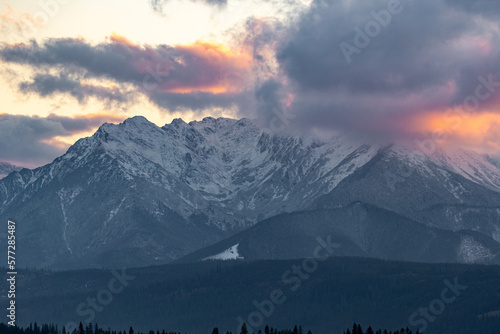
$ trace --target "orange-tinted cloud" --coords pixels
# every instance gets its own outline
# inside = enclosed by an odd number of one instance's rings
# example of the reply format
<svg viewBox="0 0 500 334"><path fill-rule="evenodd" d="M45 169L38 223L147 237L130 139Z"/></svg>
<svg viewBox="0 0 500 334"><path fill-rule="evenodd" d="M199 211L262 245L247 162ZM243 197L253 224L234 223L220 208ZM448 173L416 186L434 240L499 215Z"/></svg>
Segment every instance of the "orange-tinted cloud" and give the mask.
<svg viewBox="0 0 500 334"><path fill-rule="evenodd" d="M250 74L252 63L252 56L245 48L234 50L223 44L214 42L200 41L186 45L177 45L172 47L174 54L169 57L165 57L160 50L156 50L147 45L143 46L134 43L125 37L113 32L109 39L113 43L128 47L138 52L144 52L147 57L141 58L142 63L136 65L142 74L148 75L152 70L156 71L157 78L161 91L173 93L187 94L197 92L217 94L237 92L243 90L244 83ZM189 71L191 67L196 69L196 76L189 80L180 80L176 78L169 79L170 71L180 72L179 68L175 68L180 66L182 70Z"/></svg>
<svg viewBox="0 0 500 334"><path fill-rule="evenodd" d="M15 11L9 4L1 2L0 5L0 28L3 33L10 35L11 32L15 32L17 34L25 35L27 36L32 33L36 32L37 27L41 25L31 14Z"/></svg>
<svg viewBox="0 0 500 334"><path fill-rule="evenodd" d="M111 41L117 43L121 43L125 44L129 46L136 46L136 45L125 37L117 34L118 33L112 32L110 39Z"/></svg>
<svg viewBox="0 0 500 334"><path fill-rule="evenodd" d="M80 81L80 85L83 86L95 88L103 88L111 90L114 90L119 89L118 85L114 84L116 83L108 82L96 83L92 83L85 81Z"/></svg>
<svg viewBox="0 0 500 334"><path fill-rule="evenodd" d="M18 23L20 24L23 18L27 18L29 14L20 14L16 13L10 5L4 2L0 3L0 7L2 11L0 13L0 20L14 23Z"/></svg>
<svg viewBox="0 0 500 334"><path fill-rule="evenodd" d="M427 135L437 143L444 146L453 145L466 146L480 151L500 154L500 114L492 112L486 112L471 114L455 109L451 109L445 112L435 112L415 117L411 122L413 131L417 133Z"/></svg>
<svg viewBox="0 0 500 334"><path fill-rule="evenodd" d="M251 55L242 50L233 50L222 44L199 41L190 45L180 45L175 47L176 51L183 56L178 63L188 71L194 60L201 69L206 69L206 71L200 71L193 82L167 81L162 85L162 90L169 92L178 93L204 92L215 94L240 91L244 89L245 80L250 74L252 59Z"/></svg>

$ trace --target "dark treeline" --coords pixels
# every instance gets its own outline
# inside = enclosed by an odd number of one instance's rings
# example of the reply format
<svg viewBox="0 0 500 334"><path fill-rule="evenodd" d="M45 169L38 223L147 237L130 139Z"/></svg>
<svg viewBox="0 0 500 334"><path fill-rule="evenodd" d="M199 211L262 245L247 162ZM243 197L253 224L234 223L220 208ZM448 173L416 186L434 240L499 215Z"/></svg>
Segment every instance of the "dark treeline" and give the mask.
<svg viewBox="0 0 500 334"><path fill-rule="evenodd" d="M67 330L64 326L59 329L57 325L49 324L38 325L36 322L25 328L23 328L8 326L2 323L0 325L0 334L182 334L177 332L163 330L161 331L150 331L145 333L141 332L135 332L133 328L131 327L127 330L116 331L109 328L107 329L100 328L97 324L93 325L91 323L85 326L81 322L77 329Z"/></svg>
<svg viewBox="0 0 500 334"><path fill-rule="evenodd" d="M78 329L68 330L64 327L60 328L56 325L52 324L47 324L39 325L36 323L32 324L25 328L14 327L1 323L0 326L0 333L3 334L182 334L176 332L164 330L156 330L158 331L151 330L148 332L135 332L133 328L131 327L127 330L116 331L109 328L107 329L100 328L96 323L95 325L89 324L84 326L81 322ZM273 327L265 326L264 331L260 330L256 333L249 333L249 332L245 323L243 323L240 333L235 334L305 334L302 326L296 326L292 329L283 329L279 330ZM352 328L344 332L344 334L414 334L412 331L407 328L395 331L379 330L375 331L370 327L365 331L363 330L361 325L355 323ZM219 332L219 328L214 328L211 334L223 334L225 332ZM306 334L313 334L310 330ZM233 334L232 332L226 332L225 334ZM417 331L415 334L421 334Z"/></svg>
<svg viewBox="0 0 500 334"><path fill-rule="evenodd" d="M89 324L85 326L81 322L78 329L68 330L64 327L60 328L56 325L52 324L47 324L39 325L36 323L32 324L25 328L14 327L1 323L0 326L0 334L182 334L176 332L164 330L156 330L158 331L151 330L147 332L137 332L131 327L127 330L111 330L110 328L106 329L100 328L96 323L95 325ZM258 334L304 334L302 326L296 326L292 329L284 329L280 330L267 326L266 325L264 332L259 330ZM256 334L258 333L249 333L245 324L244 323L239 334ZM219 328L214 328L211 334L224 334L224 332L219 332ZM231 332L225 332L225 334L234 334ZM312 334L310 330L306 334Z"/></svg>
<svg viewBox="0 0 500 334"><path fill-rule="evenodd" d="M372 327L368 327L366 331L363 330L361 325L359 324L354 323L351 331L349 328L348 330L343 333L346 334L414 334L409 328L397 330L393 332L392 331L382 330L380 329L376 331L373 330ZM419 330L417 330L415 334L419 334L420 334Z"/></svg>

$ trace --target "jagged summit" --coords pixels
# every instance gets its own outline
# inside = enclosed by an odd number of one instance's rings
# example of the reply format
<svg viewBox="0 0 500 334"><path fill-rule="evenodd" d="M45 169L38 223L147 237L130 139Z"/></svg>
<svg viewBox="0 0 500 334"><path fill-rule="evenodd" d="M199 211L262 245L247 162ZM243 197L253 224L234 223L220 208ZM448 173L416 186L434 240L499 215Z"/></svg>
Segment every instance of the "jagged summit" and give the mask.
<svg viewBox="0 0 500 334"><path fill-rule="evenodd" d="M179 127L183 127L187 126L187 124L183 119L179 118L174 118L170 124L167 124L163 127L172 126Z"/></svg>
<svg viewBox="0 0 500 334"><path fill-rule="evenodd" d="M137 124L135 125L142 124L147 124L151 123L147 118L143 116L138 115L129 118L124 121L123 124Z"/></svg>

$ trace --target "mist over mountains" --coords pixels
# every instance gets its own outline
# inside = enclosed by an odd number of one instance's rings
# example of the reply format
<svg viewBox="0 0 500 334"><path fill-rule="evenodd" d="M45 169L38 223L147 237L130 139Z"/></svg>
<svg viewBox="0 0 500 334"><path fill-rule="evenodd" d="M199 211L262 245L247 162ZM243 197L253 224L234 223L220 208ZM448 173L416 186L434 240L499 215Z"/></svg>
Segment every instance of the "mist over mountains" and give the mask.
<svg viewBox="0 0 500 334"><path fill-rule="evenodd" d="M498 263L500 235L500 163L491 157L466 150L438 151L428 155L403 146L384 146L353 142L341 137L323 139L275 134L246 119L209 118L188 123L178 119L160 128L143 117L134 117L118 125L103 124L93 136L79 140L63 155L50 164L33 170L23 169L0 180L0 220L15 219L18 223L19 266L58 269L77 269L99 267L133 267L167 263L181 259L204 259L239 244L242 257L252 259L296 258L309 256L309 240L329 235L340 244L338 256L359 256L428 262ZM263 254L263 242L272 243L273 249ZM292 232L297 242L285 242ZM1 243L6 244L6 236L2 235ZM199 251L201 257L188 254Z"/></svg>
<svg viewBox="0 0 500 334"><path fill-rule="evenodd" d="M4 162L0 162L0 179L4 178L5 177L12 172L21 170L23 168Z"/></svg>

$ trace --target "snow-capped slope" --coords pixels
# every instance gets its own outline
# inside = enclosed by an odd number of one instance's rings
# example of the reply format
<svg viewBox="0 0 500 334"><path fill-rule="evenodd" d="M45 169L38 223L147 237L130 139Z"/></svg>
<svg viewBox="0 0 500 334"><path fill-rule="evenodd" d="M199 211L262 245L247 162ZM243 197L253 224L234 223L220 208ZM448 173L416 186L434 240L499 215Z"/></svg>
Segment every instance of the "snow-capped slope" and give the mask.
<svg viewBox="0 0 500 334"><path fill-rule="evenodd" d="M379 151L376 157L347 177L331 192L315 201L314 208L332 208L343 207L358 201L389 210L431 227L454 231L466 230L477 231L500 242L500 192L493 184L464 174L464 165L479 165L480 157L474 156L461 165L451 165L449 161L459 158L451 152L448 156L441 150L441 159L437 160L435 155L430 156L408 147L392 146ZM490 180L494 180L500 173L489 166Z"/></svg>
<svg viewBox="0 0 500 334"><path fill-rule="evenodd" d="M161 129L140 116L118 125L104 125L94 136L102 141L101 148L117 162L126 179L142 178L150 183L169 190L175 190L180 201L178 210L185 218L216 203L211 212L207 212L213 224L224 230L231 230L238 226L249 226L259 220L284 211L304 208L316 198L330 191L345 177L371 159L377 153L377 148L338 142L324 143L311 138L283 137L266 133L249 120L242 120L206 118L202 121L187 124L178 118Z"/></svg>
<svg viewBox="0 0 500 334"><path fill-rule="evenodd" d="M79 140L63 155L50 164L34 170L23 170L0 181L0 218L13 217L22 222L20 229L20 243L25 243L21 264L28 266L82 267L118 265L136 266L170 261L248 227L263 219L282 212L306 209L315 199L329 192L344 178L371 159L377 153L377 148L339 141L322 142L313 138L286 137L265 132L249 120L216 119L210 118L187 124L179 118L161 128L141 117L134 117L119 125L105 124L91 137Z"/></svg>
<svg viewBox="0 0 500 334"><path fill-rule="evenodd" d="M471 154L432 156L416 153L404 147L394 146L389 148L353 142L341 137L322 140L317 138L279 135L264 130L248 119L205 118L201 121L186 123L179 118L160 128L143 117L135 117L117 125L104 123L92 137L79 140L63 155L50 164L33 170L24 169L0 180L0 219L15 218L21 222L19 231L23 265L59 267L134 266L168 262L252 226L259 221L282 213L310 209L325 201L328 207L341 207L360 200L406 215L421 223L446 229L473 229L488 235L497 234L500 241L500 227L494 222L500 215L499 169L486 157ZM484 221L474 225L471 210L479 210ZM401 188L411 190L403 193L393 192ZM404 170L409 168L413 172L405 177ZM431 211L439 218L431 219Z"/></svg>
<svg viewBox="0 0 500 334"><path fill-rule="evenodd" d="M500 182L499 163L489 156L484 154L480 154L474 151L458 148L450 148L445 151L441 149L437 150L431 157L439 164L459 174L472 181L483 185L496 191L500 191Z"/></svg>

